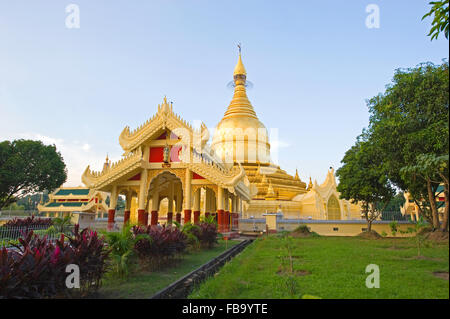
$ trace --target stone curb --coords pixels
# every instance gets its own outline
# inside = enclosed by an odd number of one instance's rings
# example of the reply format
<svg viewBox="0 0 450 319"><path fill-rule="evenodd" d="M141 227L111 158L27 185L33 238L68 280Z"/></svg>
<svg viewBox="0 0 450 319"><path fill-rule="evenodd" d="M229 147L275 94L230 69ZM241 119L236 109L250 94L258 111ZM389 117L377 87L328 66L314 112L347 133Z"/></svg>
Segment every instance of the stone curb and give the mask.
<svg viewBox="0 0 450 319"><path fill-rule="evenodd" d="M153 295L150 299L185 299L193 289L195 286L216 273L225 263L243 250L248 245L253 242L253 239L246 239L203 265L179 279L165 288Z"/></svg>

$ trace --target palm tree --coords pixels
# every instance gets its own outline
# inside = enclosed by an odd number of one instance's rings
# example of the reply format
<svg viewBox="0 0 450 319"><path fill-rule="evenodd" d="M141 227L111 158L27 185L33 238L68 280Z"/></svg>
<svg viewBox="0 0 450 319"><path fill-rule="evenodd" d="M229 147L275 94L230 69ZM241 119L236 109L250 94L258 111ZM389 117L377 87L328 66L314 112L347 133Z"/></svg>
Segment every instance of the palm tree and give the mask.
<svg viewBox="0 0 450 319"><path fill-rule="evenodd" d="M58 218L60 217L53 218L53 226L54 224L55 228L59 228L59 230L62 234L63 233L65 228L70 225L71 225L71 216L69 213L62 218Z"/></svg>
<svg viewBox="0 0 450 319"><path fill-rule="evenodd" d="M109 247L111 248L111 255L113 267L113 272L120 277L124 277L128 276L131 262L136 255L135 254L134 247L137 241L144 239L151 241L151 237L146 234L141 234L134 236L131 230L132 226L128 224L123 227L122 231L118 232L102 232L104 235Z"/></svg>

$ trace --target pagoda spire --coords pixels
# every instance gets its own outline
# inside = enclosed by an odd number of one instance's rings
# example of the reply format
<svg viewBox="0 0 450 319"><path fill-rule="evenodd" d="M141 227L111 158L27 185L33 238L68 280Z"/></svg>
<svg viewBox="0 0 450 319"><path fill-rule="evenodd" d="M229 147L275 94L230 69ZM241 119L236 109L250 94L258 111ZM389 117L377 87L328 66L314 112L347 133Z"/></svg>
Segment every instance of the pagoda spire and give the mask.
<svg viewBox="0 0 450 319"><path fill-rule="evenodd" d="M110 161L107 153L106 157L105 162L103 166L103 171L105 171L109 169L110 165Z"/></svg>
<svg viewBox="0 0 450 319"><path fill-rule="evenodd" d="M246 71L242 61L241 52L241 47L242 46L238 45L239 51L238 61L235 67L233 75L234 81L234 94L232 99L224 116L224 119L227 118L238 116L257 118L256 114L247 96L246 89Z"/></svg>
<svg viewBox="0 0 450 319"><path fill-rule="evenodd" d="M313 186L312 180L310 176L309 181L309 182L307 190L311 190L311 189Z"/></svg>
<svg viewBox="0 0 450 319"><path fill-rule="evenodd" d="M297 168L296 171L294 179L296 180L300 180L298 173L298 172Z"/></svg>
<svg viewBox="0 0 450 319"><path fill-rule="evenodd" d="M242 62L241 53L241 45L239 44L238 43L239 53L238 61L235 67L233 75L234 75L235 78L237 74L238 75L242 75L246 77L246 71L244 66ZM235 79L236 82L236 77ZM244 80L245 82L245 79Z"/></svg>

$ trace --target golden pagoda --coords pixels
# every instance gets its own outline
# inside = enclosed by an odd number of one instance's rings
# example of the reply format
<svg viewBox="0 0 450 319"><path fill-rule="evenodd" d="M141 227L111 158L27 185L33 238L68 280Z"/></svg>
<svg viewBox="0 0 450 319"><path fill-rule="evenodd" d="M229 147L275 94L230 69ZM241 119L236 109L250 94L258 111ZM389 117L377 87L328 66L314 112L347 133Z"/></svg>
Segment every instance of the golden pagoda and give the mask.
<svg viewBox="0 0 450 319"><path fill-rule="evenodd" d="M210 146L209 142L210 136L205 124L196 129L174 112L172 104L164 97L162 104L158 105L156 113L135 130L125 127L119 137L119 143L124 152L120 161L111 162L107 155L102 171L92 171L89 165L81 176L86 188L85 192L105 192L110 194L108 211L108 230L115 226L115 212L119 195L125 196L124 224L128 222L154 226L163 223L169 224L174 220L180 224L184 213L184 223L199 223L201 215L216 217L220 232L227 233L238 228L234 222L242 218L261 217L265 213L275 213L289 219L357 219L360 215L360 209L348 201L340 199L333 170L329 171L323 184L319 185L310 179L308 189L296 169L295 176L291 176L271 161L270 146L267 129L258 117L246 93L247 73L239 50L238 61L233 73L234 93L230 103L214 132ZM62 211L63 206L72 207L75 203L60 203L61 197L57 201L42 208ZM86 204L81 201L75 205L91 210L94 204Z"/></svg>
<svg viewBox="0 0 450 319"><path fill-rule="evenodd" d="M234 85L234 95L222 119L217 126L214 133L211 146L212 151L224 162L232 166L241 163L245 170L251 184L257 187L257 191L247 206L247 212L253 212L276 211L280 205L286 210L298 211L298 205L291 203L292 198L306 192L306 184L299 179L298 172L295 177L288 174L278 166L271 162L270 147L267 130L263 123L259 120L246 92L246 83L247 73L242 61L241 52L239 52L238 61L233 73Z"/></svg>
<svg viewBox="0 0 450 319"><path fill-rule="evenodd" d="M199 129L195 128L173 111L173 107L164 96L162 104L158 105L157 112L148 120L135 130L125 127L119 137L119 143L125 153L119 161L111 162L107 156L102 171L92 171L88 165L82 176L82 181L89 189L110 193L110 201L108 209L108 230L116 226L115 217L118 195L125 196L126 201L123 223L134 223L155 226L159 223L169 224L173 221L180 223L184 212L184 223L199 223L201 215L206 216L212 215L216 218L221 232L229 232L232 228L231 219L235 220L241 211L242 203L251 199L250 184L242 166L227 167L210 153L206 144L209 138L208 130L203 123Z"/></svg>

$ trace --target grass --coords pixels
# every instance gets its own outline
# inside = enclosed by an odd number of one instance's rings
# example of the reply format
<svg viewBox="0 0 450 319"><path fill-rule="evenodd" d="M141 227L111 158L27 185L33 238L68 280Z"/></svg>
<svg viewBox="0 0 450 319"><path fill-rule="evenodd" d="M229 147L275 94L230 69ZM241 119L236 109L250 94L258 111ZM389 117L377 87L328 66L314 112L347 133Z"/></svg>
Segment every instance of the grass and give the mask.
<svg viewBox="0 0 450 319"><path fill-rule="evenodd" d="M211 249L206 249L187 254L179 261L175 264L161 270L152 272L141 271L137 271L125 279L120 279L108 277L104 280L98 294L97 298L109 298L113 299L117 298L124 299L148 298L160 290L166 287L173 282L187 274L225 251L227 246L229 248L239 243L238 241L230 240L227 245L224 240L219 240L219 244Z"/></svg>
<svg viewBox="0 0 450 319"><path fill-rule="evenodd" d="M425 298L449 298L449 281L435 276L433 272L449 272L449 243L434 243L430 246L421 249L421 257L417 257L417 250L413 239L401 238L385 238L377 240L368 240L355 237L325 237L291 238L290 243L294 270L294 274L278 273L287 251L284 240L279 236L273 235L266 238L259 238L219 271L215 276L209 279L191 293L190 298L298 298L309 296L315 296L327 299L344 299L351 298L360 299L383 298L389 299L402 298L420 299ZM365 273L366 265L377 264L380 270L380 288L369 289L364 285L369 273Z"/></svg>

